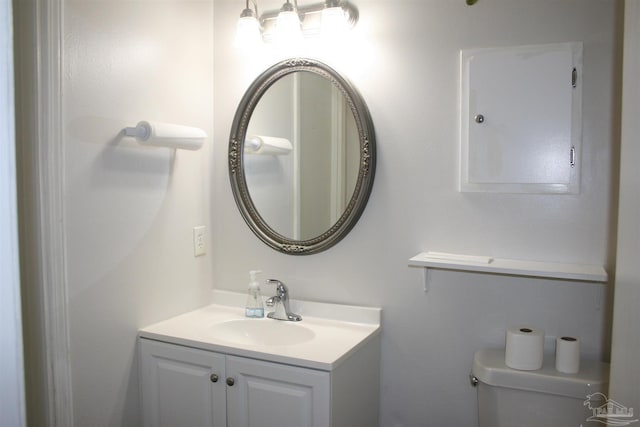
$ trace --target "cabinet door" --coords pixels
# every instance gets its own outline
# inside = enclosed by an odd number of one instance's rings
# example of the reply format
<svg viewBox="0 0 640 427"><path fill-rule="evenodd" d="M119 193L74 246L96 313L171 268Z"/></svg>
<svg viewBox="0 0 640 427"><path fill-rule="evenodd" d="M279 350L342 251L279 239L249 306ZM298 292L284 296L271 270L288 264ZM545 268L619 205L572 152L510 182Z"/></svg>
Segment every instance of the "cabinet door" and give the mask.
<svg viewBox="0 0 640 427"><path fill-rule="evenodd" d="M225 356L211 352L144 339L140 339L140 372L143 422L145 427L198 427L203 426L224 427L226 423Z"/></svg>
<svg viewBox="0 0 640 427"><path fill-rule="evenodd" d="M227 388L229 427L328 427L330 423L330 378L328 372L319 371L231 356L227 356L227 376L234 379L234 385Z"/></svg>
<svg viewBox="0 0 640 427"><path fill-rule="evenodd" d="M516 193L579 193L579 162L582 128L582 43L576 42L463 50L461 54L462 67L461 86L461 191Z"/></svg>

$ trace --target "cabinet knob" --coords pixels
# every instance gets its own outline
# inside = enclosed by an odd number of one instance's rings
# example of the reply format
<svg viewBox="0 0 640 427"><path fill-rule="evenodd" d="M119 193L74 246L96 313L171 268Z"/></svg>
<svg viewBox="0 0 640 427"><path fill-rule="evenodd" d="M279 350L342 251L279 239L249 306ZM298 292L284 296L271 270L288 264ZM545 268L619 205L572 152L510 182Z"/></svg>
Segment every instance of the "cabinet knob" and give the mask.
<svg viewBox="0 0 640 427"><path fill-rule="evenodd" d="M219 379L218 375L214 373L210 375L210 378L211 382L216 383Z"/></svg>
<svg viewBox="0 0 640 427"><path fill-rule="evenodd" d="M234 385L235 381L233 377L228 377L226 380L227 385L232 386Z"/></svg>

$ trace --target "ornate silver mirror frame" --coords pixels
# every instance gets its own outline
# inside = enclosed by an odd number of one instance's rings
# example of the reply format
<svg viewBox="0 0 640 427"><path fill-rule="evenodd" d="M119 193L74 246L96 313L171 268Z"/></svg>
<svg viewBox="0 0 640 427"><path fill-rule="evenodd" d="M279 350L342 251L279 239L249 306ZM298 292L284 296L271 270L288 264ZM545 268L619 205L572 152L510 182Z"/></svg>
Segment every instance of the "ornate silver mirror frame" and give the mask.
<svg viewBox="0 0 640 427"><path fill-rule="evenodd" d="M306 255L321 252L333 246L348 234L362 214L368 200L374 180L376 158L375 137L373 123L364 100L354 86L337 72L320 61L304 58L287 59L276 64L265 71L251 84L242 99L235 114L230 135L228 154L229 173L232 190L236 203L244 220L257 237L269 246L283 253L294 255ZM305 240L293 240L276 232L264 220L256 208L250 196L245 175L244 144L249 122L256 106L266 91L279 79L289 74L302 71L312 72L329 80L342 94L354 117L358 135L360 152L359 168L354 191L343 213L330 228L318 236Z"/></svg>

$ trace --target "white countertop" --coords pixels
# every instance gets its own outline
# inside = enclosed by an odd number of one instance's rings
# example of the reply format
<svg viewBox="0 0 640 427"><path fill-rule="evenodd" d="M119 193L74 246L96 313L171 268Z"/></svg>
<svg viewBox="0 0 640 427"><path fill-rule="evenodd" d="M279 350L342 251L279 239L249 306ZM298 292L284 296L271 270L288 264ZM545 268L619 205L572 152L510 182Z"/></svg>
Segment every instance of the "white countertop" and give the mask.
<svg viewBox="0 0 640 427"><path fill-rule="evenodd" d="M245 319L244 308L245 294L223 291L213 291L213 304L146 327L139 330L139 337L240 356L328 371L333 370L352 353L380 333L380 325L381 309L291 300L291 310L296 313L302 315L303 319L299 324L313 331L315 335L311 340L302 343L285 345L259 344L249 345L226 341L212 332L214 325L231 320ZM283 322L266 318L250 320L256 322Z"/></svg>

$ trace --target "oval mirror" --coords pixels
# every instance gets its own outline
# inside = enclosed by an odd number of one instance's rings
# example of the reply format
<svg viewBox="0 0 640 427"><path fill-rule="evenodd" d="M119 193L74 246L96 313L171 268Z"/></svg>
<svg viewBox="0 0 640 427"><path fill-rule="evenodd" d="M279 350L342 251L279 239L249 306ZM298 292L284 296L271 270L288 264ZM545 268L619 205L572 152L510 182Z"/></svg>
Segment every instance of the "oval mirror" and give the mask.
<svg viewBox="0 0 640 427"><path fill-rule="evenodd" d="M375 169L375 138L372 121L365 102L352 84L326 64L315 60L298 58L282 61L263 72L251 85L241 100L233 121L229 144L229 174L235 200L244 219L254 233L266 244L284 253L299 255L316 253L327 249L342 239L356 223L366 204L372 187Z"/></svg>

